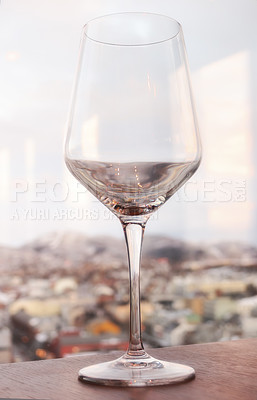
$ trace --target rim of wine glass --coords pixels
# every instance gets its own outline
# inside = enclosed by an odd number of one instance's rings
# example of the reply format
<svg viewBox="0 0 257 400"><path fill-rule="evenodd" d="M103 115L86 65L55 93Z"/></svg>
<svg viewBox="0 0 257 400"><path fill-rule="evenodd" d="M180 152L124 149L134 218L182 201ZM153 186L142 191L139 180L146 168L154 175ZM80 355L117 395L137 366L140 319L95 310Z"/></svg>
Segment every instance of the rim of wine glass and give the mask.
<svg viewBox="0 0 257 400"><path fill-rule="evenodd" d="M141 47L153 45L163 43L172 40L177 37L181 32L182 34L182 25L175 19L166 15L157 13L143 12L139 12L133 11L131 12L122 12L106 14L95 18L93 18L86 23L83 27L83 32L86 37L91 40L97 43L98 43L111 46L124 47ZM97 20L103 19L108 17L122 15L130 15L128 14L147 15L154 16L163 17L171 21L176 23L178 27L178 30L176 34L172 35L165 39L143 43L135 44L126 44L107 42L95 39L94 39L87 34L87 27L93 22Z"/></svg>

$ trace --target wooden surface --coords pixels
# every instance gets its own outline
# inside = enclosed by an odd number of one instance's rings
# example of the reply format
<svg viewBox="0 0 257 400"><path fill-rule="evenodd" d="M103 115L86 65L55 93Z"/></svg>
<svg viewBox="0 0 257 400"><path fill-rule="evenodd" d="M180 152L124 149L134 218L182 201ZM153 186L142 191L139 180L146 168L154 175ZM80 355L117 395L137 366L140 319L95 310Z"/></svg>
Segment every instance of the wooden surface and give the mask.
<svg viewBox="0 0 257 400"><path fill-rule="evenodd" d="M91 357L78 356L64 359L0 365L0 398L40 399L53 400L77 400L81 399L106 400L156 400L161 399L168 400L257 400L257 338L239 341L187 346L152 350L148 353L164 360L189 364L196 369L196 379L190 382L176 385L142 388L113 388L81 383L77 379L77 371L84 366L94 363L113 359L114 355L102 355ZM120 351L115 356L121 355Z"/></svg>

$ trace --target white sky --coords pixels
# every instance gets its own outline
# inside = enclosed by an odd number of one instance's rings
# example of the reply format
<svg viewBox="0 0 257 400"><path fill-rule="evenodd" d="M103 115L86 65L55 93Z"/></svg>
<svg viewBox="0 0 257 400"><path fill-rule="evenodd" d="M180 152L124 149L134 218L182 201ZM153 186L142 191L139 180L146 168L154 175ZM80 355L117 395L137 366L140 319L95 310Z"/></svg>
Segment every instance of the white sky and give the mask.
<svg viewBox="0 0 257 400"><path fill-rule="evenodd" d="M257 41L257 0L163 0L155 1L93 0L2 0L0 7L0 184L1 217L0 243L16 245L50 231L80 230L87 234L122 234L118 221L106 214L105 209L89 194L79 194L79 202L75 201L77 184L65 169L62 152L64 133L82 26L90 19L105 14L124 11L146 11L169 15L182 23L189 59L201 133L204 147L204 156L202 166L189 185L165 205L148 224L147 233L165 234L192 240L242 240L254 242L256 230L256 170L254 160L256 156L257 102ZM88 215L84 221L65 216L66 209L75 212L78 208ZM245 200L237 196L242 193L246 186ZM192 199L197 201L185 201L189 192ZM58 212L63 212L64 217L59 219ZM15 201L16 190L21 190Z"/></svg>

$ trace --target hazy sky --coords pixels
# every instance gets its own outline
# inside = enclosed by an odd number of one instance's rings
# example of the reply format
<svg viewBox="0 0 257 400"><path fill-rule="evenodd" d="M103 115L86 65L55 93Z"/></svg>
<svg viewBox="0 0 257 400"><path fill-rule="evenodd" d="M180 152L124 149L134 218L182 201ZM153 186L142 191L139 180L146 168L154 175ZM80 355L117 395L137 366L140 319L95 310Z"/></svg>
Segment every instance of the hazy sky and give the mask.
<svg viewBox="0 0 257 400"><path fill-rule="evenodd" d="M50 231L79 230L89 235L104 234L122 235L120 225L90 194L75 194L82 190L66 170L63 160L63 141L72 84L77 61L78 49L82 26L90 19L101 15L123 11L145 11L165 14L182 22L192 75L192 80L204 152L202 166L191 182L163 207L148 224L147 233L161 233L191 240L244 240L253 242L256 231L256 172L257 86L257 50L256 46L257 28L257 0L251 0L158 0L125 1L81 0L2 0L0 8L0 138L0 214L1 222L0 243L13 245L25 242Z"/></svg>

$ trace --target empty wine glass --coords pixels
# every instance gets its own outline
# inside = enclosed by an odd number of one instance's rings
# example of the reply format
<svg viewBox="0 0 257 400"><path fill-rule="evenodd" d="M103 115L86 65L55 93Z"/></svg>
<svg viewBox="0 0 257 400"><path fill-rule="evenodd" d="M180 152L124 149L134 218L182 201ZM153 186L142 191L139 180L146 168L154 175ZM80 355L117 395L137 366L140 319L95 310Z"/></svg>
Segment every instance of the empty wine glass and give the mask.
<svg viewBox="0 0 257 400"><path fill-rule="evenodd" d="M78 66L72 99L65 150L65 159L67 166L73 175L110 210L119 218L123 227L128 251L130 283L130 330L129 345L126 354L116 360L87 367L79 370L79 378L83 381L93 382L104 385L134 386L159 385L185 381L194 377L195 373L191 367L155 359L145 352L141 338L140 299L140 262L142 241L145 225L150 216L162 205L189 179L199 166L201 155L201 148L193 102L181 24L170 18L162 15L143 13L120 13L97 18L86 24L83 30Z"/></svg>

